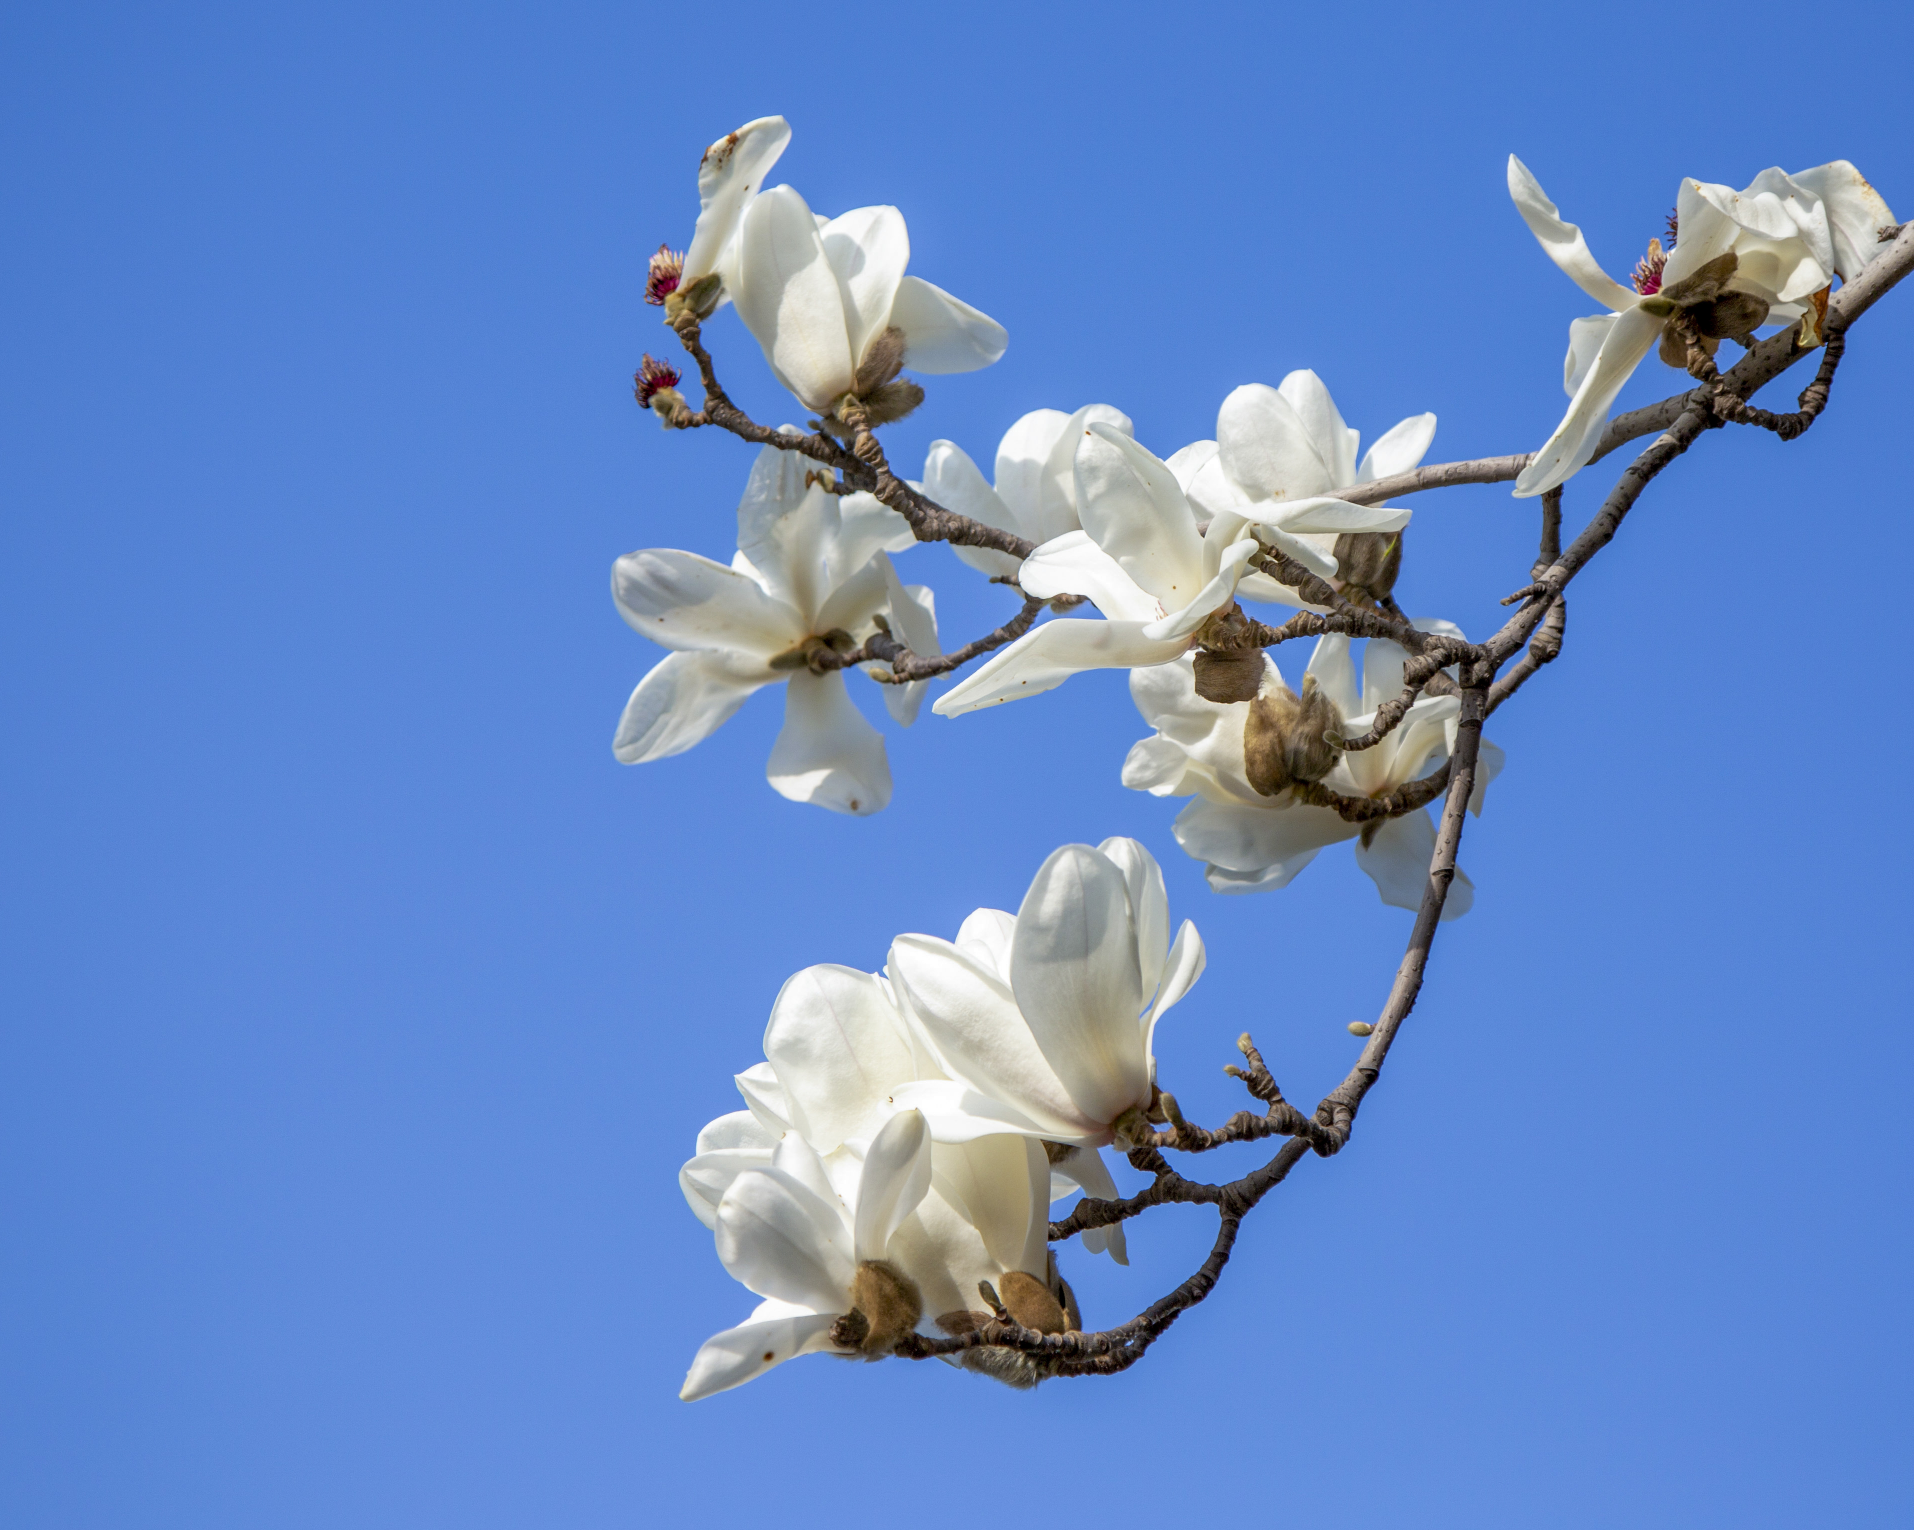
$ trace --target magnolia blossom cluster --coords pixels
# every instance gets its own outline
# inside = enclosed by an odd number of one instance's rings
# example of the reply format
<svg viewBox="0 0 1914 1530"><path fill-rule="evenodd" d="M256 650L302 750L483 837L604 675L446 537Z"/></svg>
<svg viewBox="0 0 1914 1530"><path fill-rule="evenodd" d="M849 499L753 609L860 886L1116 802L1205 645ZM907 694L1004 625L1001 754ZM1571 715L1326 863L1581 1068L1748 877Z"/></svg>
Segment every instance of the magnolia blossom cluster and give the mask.
<svg viewBox="0 0 1914 1530"><path fill-rule="evenodd" d="M1158 1107L1153 1046L1156 1023L1201 976L1205 948L1188 920L1172 935L1161 868L1138 842L1122 838L1059 848L1040 867L1016 914L984 907L966 918L953 941L922 934L899 935L880 974L822 964L795 974L779 993L763 1038L765 1059L735 1077L747 1107L707 1124L679 1178L690 1209L712 1230L723 1266L761 1301L742 1324L715 1335L700 1348L681 1392L688 1401L736 1386L801 1353L882 1358L912 1334L959 1335L990 1320L992 1300L1033 1331L1063 1333L1081 1327L1076 1301L1047 1247L1050 1203L1077 1191L1112 1198L1117 1189L1099 1148L1137 1139ZM1037 1374L1013 1351L983 1346L962 1352L959 1362L1017 1386L1033 1384ZM1118 1226L1084 1235L1085 1247L1127 1264L1123 1231Z"/></svg>
<svg viewBox="0 0 1914 1530"><path fill-rule="evenodd" d="M1214 436L1158 456L1136 440L1131 418L1108 404L1033 411L1010 425L988 477L956 442L934 441L916 488L940 505L1038 544L1029 557L960 545L961 560L1042 600L1075 600L958 680L932 707L945 718L1040 694L1089 669L1129 669L1134 702L1152 730L1123 764L1124 784L1155 795L1189 797L1174 832L1219 893L1281 888L1326 845L1349 839L1385 902L1414 908L1434 831L1426 809L1362 820L1298 800L1298 789L1318 784L1346 798L1383 799L1440 766L1455 744L1455 695L1426 694L1377 746L1348 753L1336 741L1361 734L1399 687L1405 654L1394 643L1323 637L1294 688L1267 657L1228 695L1201 684L1192 655L1242 601L1320 610L1258 565L1278 553L1358 604L1392 604L1409 510L1352 503L1342 493L1416 468L1434 440L1435 414L1417 414L1388 430L1365 452L1316 373L1299 369L1274 386L1245 384L1222 400ZM766 773L783 796L859 816L881 810L893 795L884 739L850 700L842 661L881 630L922 659L941 655L931 590L902 583L890 559L917 545L907 521L865 493L842 495L798 453L764 447L739 505L737 549L728 567L686 551L646 549L617 560L613 596L628 623L672 652L632 693L613 744L621 762L653 761L692 748L764 685L786 685L785 720ZM653 301L706 316L732 302L780 382L829 427L851 401L877 424L915 408L923 389L900 374L970 371L997 360L1008 342L996 321L907 271L909 238L898 209L873 206L826 219L789 186L761 186L791 137L783 118L763 118L714 143L699 167L700 215L687 253L654 257L647 290ZM1791 175L1767 170L1745 191L1684 179L1666 248L1655 239L1628 288L1608 277L1523 164L1511 156L1508 185L1518 210L1551 258L1609 312L1570 324L1566 417L1516 482L1518 496L1556 488L1591 458L1620 387L1651 348L1682 364L1669 327L1682 314L1710 349L1723 337L1749 343L1764 324L1818 325L1832 279L1853 277L1893 220L1883 201L1846 161ZM930 681L899 684L873 664L888 711L908 727ZM1474 802L1502 762L1489 743ZM1473 890L1464 876L1446 916L1467 911ZM1460 637L1453 624L1431 619L1415 626Z"/></svg>
<svg viewBox="0 0 1914 1530"><path fill-rule="evenodd" d="M1235 388L1218 407L1214 437L1154 452L1111 404L1032 411L1008 426L987 473L957 442L933 441L913 493L1030 551L956 544L962 562L1030 598L1022 621L944 661L932 591L904 581L894 561L918 545L910 520L825 467L925 400L919 376L974 371L1005 353L1005 330L978 309L911 273L905 219L891 206L820 216L791 186L764 187L791 134L777 117L750 122L707 150L698 173L700 212L687 250L652 257L645 295L682 327L732 305L778 381L811 416L810 454L762 445L740 500L729 562L674 549L645 549L616 560L612 594L625 621L668 652L631 693L613 742L618 760L637 764L690 750L763 687L785 687L784 718L766 773L781 795L859 817L885 808L893 791L883 737L852 701L846 672L863 668L898 725L915 721L934 673L992 647L933 703L945 719L1048 693L1086 670L1121 669L1149 732L1121 764L1124 785L1182 800L1173 835L1219 894L1286 887L1324 848L1346 841L1388 905L1419 907L1435 850L1431 779L1458 749L1459 675L1436 675L1391 640L1322 636L1300 672L1235 639L1254 628L1242 606L1385 613L1396 636L1464 640L1453 622L1407 616L1395 599L1410 511L1372 500L1421 464L1437 430L1434 412L1411 415L1363 446L1314 370ZM1040 1333L1080 1328L1076 1300L1047 1245L1050 1204L1068 1194L1116 1195L1102 1147L1135 1145L1166 1109L1155 1078L1153 1027L1203 971L1204 946L1187 920L1173 935L1160 867L1135 840L1063 846L1042 864L1017 913L978 909L951 939L900 934L878 974L822 965L796 974L775 1000L760 1061L735 1078L747 1107L708 1124L680 1180L727 1270L761 1302L699 1350L683 1389L688 1400L736 1386L801 1353L883 1358L920 1337L972 1334L999 1312ZM1743 191L1687 178L1627 286L1609 277L1520 160L1509 159L1508 190L1545 253L1605 311L1569 324L1565 417L1516 479L1518 497L1556 490L1593 458L1622 385L1649 353L1706 376L1702 355L1796 325L1803 345L1818 344L1833 282L1853 280L1897 227L1885 203L1848 162L1762 174ZM646 356L636 396L669 427L696 424L675 368ZM952 1361L1024 1386L1038 1373L1021 1353L979 1343ZM1477 814L1504 755L1481 739L1469 808ZM1121 1225L1084 1234L1087 1249L1127 1262ZM1474 884L1457 868L1441 916L1468 912ZM850 474L899 502L897 481Z"/></svg>

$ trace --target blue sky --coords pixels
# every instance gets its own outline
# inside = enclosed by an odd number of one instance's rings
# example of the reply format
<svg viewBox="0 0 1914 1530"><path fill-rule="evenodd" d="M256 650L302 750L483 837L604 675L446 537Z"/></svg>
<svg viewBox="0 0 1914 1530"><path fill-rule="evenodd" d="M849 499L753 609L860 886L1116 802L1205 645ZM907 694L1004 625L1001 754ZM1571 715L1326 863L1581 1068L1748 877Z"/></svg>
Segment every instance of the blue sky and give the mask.
<svg viewBox="0 0 1914 1530"><path fill-rule="evenodd" d="M989 372L931 381L926 409L889 433L902 466L944 435L983 459L1024 410L1114 402L1160 454L1207 434L1229 389L1313 366L1366 438L1425 408L1441 416L1432 460L1532 449L1558 418L1564 328L1587 309L1509 208L1502 164L1516 150L1618 274L1660 228L1680 175L1743 184L1762 168L1853 158L1904 216L1914 207L1914 146L1900 109L1908 23L1893 7L1746 7L1686 20L1522 7L740 6L714 11L611 6L17 7L0 25L6 238L0 421L4 1009L0 1062L0 1517L15 1527L613 1526L666 1513L707 1521L1040 1525L1078 1514L1336 1517L1344 1526L1882 1524L1905 1499L1910 1396L1905 829L1898 585L1910 551L1901 473L1914 293L1895 293L1857 330L1828 415L1800 442L1716 432L1667 474L1573 595L1566 657L1489 727L1510 762L1463 847L1476 910L1443 932L1427 991L1345 1155L1306 1163L1249 1224L1223 1287L1126 1376L1014 1394L940 1367L807 1361L694 1407L674 1395L697 1342L748 1310L674 1184L699 1124L728 1109L781 980L813 961L877 966L890 936L1014 902L1051 846L1126 832L1151 845L1210 946L1210 972L1157 1036L1163 1077L1198 1119L1242 1103L1220 1067L1247 1026L1297 1100L1332 1086L1386 990L1409 922L1337 851L1280 894L1217 899L1170 838L1171 805L1121 789L1116 769L1142 728L1117 675L1082 677L1043 701L888 733L896 800L861 822L783 802L762 781L779 707L762 696L695 753L634 771L609 756L618 709L658 652L623 627L605 590L611 559L645 545L726 555L750 452L723 437L664 437L628 397L637 356L668 339L640 299L645 256L690 234L698 150L738 121L782 111L796 132L780 170L823 210L891 201L910 219L914 269L1000 318L1012 348ZM1485 487L1418 500L1401 598L1482 635L1532 557L1536 507ZM1093 1322L1121 1321L1195 1266L1209 1232L1194 1210L1139 1224L1127 1272L1065 1255ZM907 555L956 636L993 626L1010 601L932 547ZM737 398L763 420L796 417L733 317L708 332ZM1670 392L1674 374L1651 362L1623 404ZM1568 487L1573 524L1604 488L1600 467Z"/></svg>

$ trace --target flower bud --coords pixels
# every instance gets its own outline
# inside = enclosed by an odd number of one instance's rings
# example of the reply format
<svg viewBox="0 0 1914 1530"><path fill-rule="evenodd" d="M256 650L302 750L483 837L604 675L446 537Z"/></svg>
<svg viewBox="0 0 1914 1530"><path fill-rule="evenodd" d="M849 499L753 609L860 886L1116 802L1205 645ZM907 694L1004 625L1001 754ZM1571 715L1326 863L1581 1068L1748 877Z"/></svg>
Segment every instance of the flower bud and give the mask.
<svg viewBox="0 0 1914 1530"><path fill-rule="evenodd" d="M1250 705L1244 733L1245 772L1250 785L1261 795L1273 796L1295 784L1318 781L1328 774L1342 758L1342 750L1326 740L1325 733L1340 733L1343 721L1339 710L1319 688L1313 676L1306 676L1300 698L1274 678Z"/></svg>
<svg viewBox="0 0 1914 1530"><path fill-rule="evenodd" d="M1333 553L1338 565L1338 578L1342 591L1361 594L1378 603L1390 594L1400 571L1402 551L1402 532L1376 533L1341 533L1334 544Z"/></svg>
<svg viewBox="0 0 1914 1530"><path fill-rule="evenodd" d="M714 271L685 286L679 286L664 298L666 324L674 323L688 313L701 320L715 312L722 294L722 277Z"/></svg>
<svg viewBox="0 0 1914 1530"><path fill-rule="evenodd" d="M1057 1297L1042 1280L1021 1270L1012 1270L1005 1273L998 1283L999 1295L1007 1312L1021 1326L1042 1333L1062 1333L1066 1331L1065 1311Z"/></svg>
<svg viewBox="0 0 1914 1530"><path fill-rule="evenodd" d="M853 1349L872 1359L883 1357L916 1328L922 1314L922 1301L918 1286L890 1261L865 1261L856 1268L851 1288L852 1308L833 1325L830 1336L839 1347Z"/></svg>

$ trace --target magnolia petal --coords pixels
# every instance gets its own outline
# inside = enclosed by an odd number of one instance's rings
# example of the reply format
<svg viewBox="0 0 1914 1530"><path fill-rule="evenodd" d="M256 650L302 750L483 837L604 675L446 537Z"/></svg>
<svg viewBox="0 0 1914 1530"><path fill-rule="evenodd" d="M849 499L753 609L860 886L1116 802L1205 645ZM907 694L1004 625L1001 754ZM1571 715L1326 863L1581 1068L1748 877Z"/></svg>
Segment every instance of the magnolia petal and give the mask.
<svg viewBox="0 0 1914 1530"><path fill-rule="evenodd" d="M1084 845L1066 845L1053 852L1039 869L1019 910L1011 954L1011 987L1029 1032L1081 1115L1100 1123L1111 1123L1129 1107L1147 1103L1150 1082L1135 1023L1143 1001L1136 935L1124 871L1108 857Z"/></svg>
<svg viewBox="0 0 1914 1530"><path fill-rule="evenodd" d="M804 636L798 614L788 605L769 596L748 576L699 555L673 549L647 549L621 556L612 567L612 593L620 614L631 628L666 648L677 650L726 650L765 659L784 650Z"/></svg>
<svg viewBox="0 0 1914 1530"><path fill-rule="evenodd" d="M931 659L942 655L937 633L933 591L927 586L903 586L888 557L880 553L875 560L887 586L891 631L902 639L914 655ZM882 690L887 709L900 726L909 727L914 721L931 682L924 680L901 685L884 684Z"/></svg>
<svg viewBox="0 0 1914 1530"><path fill-rule="evenodd" d="M1217 425L1218 460L1226 477L1243 495L1254 501L1306 497L1323 494L1335 487L1330 470L1291 403L1275 388L1255 382L1235 388L1220 406Z"/></svg>
<svg viewBox="0 0 1914 1530"><path fill-rule="evenodd" d="M1189 757L1182 747L1161 735L1154 735L1133 745L1123 764L1120 779L1123 786L1158 796L1188 795L1195 788L1190 782Z"/></svg>
<svg viewBox="0 0 1914 1530"><path fill-rule="evenodd" d="M1119 1199L1120 1193L1099 1149L1078 1147L1064 1160L1070 1174L1086 1196L1107 1200ZM1090 1253L1107 1252L1116 1264L1128 1266L1127 1245L1123 1224L1119 1222L1104 1228L1090 1230L1081 1235L1083 1245Z"/></svg>
<svg viewBox="0 0 1914 1530"><path fill-rule="evenodd" d="M1151 640L1143 635L1144 624L1132 621L1070 619L1047 622L1012 644L933 704L933 712L950 717L1053 689L1074 674L1093 669L1135 667L1169 662L1187 650L1188 640Z"/></svg>
<svg viewBox="0 0 1914 1530"><path fill-rule="evenodd" d="M756 196L744 217L739 236L737 283L733 296L740 315L779 378L808 407L825 411L852 386L854 366L842 289L813 216L800 195L786 185Z"/></svg>
<svg viewBox="0 0 1914 1530"><path fill-rule="evenodd" d="M889 954L892 978L908 996L911 1016L949 1077L988 1102L997 1102L1002 1122L995 1130L1019 1130L1019 1119L1038 1131L1079 1135L1089 1124L1047 1060L1018 1005L1010 984L949 942L908 933L894 940ZM937 1118L958 1109L972 1116L982 1113L982 1105L915 1084L896 1090L896 1103L925 1109L939 1140L950 1140Z"/></svg>
<svg viewBox="0 0 1914 1530"><path fill-rule="evenodd" d="M1009 981L1009 952L1015 929L1015 916L1003 910L981 907L964 919L955 942L956 949L988 971L993 972L1007 985Z"/></svg>
<svg viewBox="0 0 1914 1530"><path fill-rule="evenodd" d="M935 503L978 522L1023 535L1017 516L990 485L972 459L951 441L933 440L925 464L922 491ZM1009 554L992 549L952 544L952 551L965 563L991 577L1015 577L1022 561Z"/></svg>
<svg viewBox="0 0 1914 1530"><path fill-rule="evenodd" d="M889 320L906 334L905 364L912 370L929 375L965 373L993 364L1007 350L1007 333L997 321L949 293L918 277L906 276L899 283Z"/></svg>
<svg viewBox="0 0 1914 1530"><path fill-rule="evenodd" d="M826 568L832 583L840 583L862 569L878 551L896 555L914 548L918 541L908 521L868 492L860 492L843 496L833 496L838 508L838 531L826 550Z"/></svg>
<svg viewBox="0 0 1914 1530"><path fill-rule="evenodd" d="M1362 506L1332 497L1324 496L1250 506L1239 512L1245 519L1298 536L1309 534L1339 534L1347 532L1392 532L1404 529L1410 521L1412 512L1404 507Z"/></svg>
<svg viewBox="0 0 1914 1530"><path fill-rule="evenodd" d="M1320 853L1312 850L1290 860L1253 872L1238 872L1214 865L1207 865L1204 872L1205 880L1213 892L1223 895L1239 895L1279 889L1285 886Z"/></svg>
<svg viewBox="0 0 1914 1530"><path fill-rule="evenodd" d="M1186 919L1179 929L1176 940L1170 951L1161 991L1143 1021L1141 1031L1146 1064L1153 1082L1156 1074L1153 1045L1154 1032L1161 1017L1189 991L1206 967L1206 954L1201 938L1192 922Z"/></svg>
<svg viewBox="0 0 1914 1530"><path fill-rule="evenodd" d="M1564 363L1564 390L1571 399L1577 394L1619 317L1614 313L1571 320L1569 348Z"/></svg>
<svg viewBox="0 0 1914 1530"><path fill-rule="evenodd" d="M739 1175L748 1170L770 1167L775 1145L757 1146L703 1148L679 1170L679 1185L689 1207L706 1227L715 1231L717 1208L724 1194ZM750 1120L749 1112L739 1112Z"/></svg>
<svg viewBox="0 0 1914 1530"><path fill-rule="evenodd" d="M732 1276L757 1294L824 1311L844 1311L854 1269L850 1236L839 1210L785 1171L774 1167L741 1173L723 1196L717 1211L716 1245L719 1258Z"/></svg>
<svg viewBox="0 0 1914 1530"><path fill-rule="evenodd" d="M878 1132L867 1150L859 1183L854 1218L854 1257L860 1262L885 1258L891 1237L905 1217L911 1214L929 1191L932 1168L930 1135L924 1116L916 1110L904 1110L891 1117Z"/></svg>
<svg viewBox="0 0 1914 1530"><path fill-rule="evenodd" d="M1146 640L1179 641L1187 643L1210 616L1232 604L1237 586L1249 559L1261 550L1253 540L1245 539L1231 545L1222 555L1218 573L1206 582L1181 610L1173 610L1168 616L1144 626L1141 633Z"/></svg>
<svg viewBox="0 0 1914 1530"><path fill-rule="evenodd" d="M806 631L827 591L823 579L824 561L840 520L836 498L805 481L812 464L798 453L767 445L759 450L737 510L737 550L770 595L792 607Z"/></svg>
<svg viewBox="0 0 1914 1530"><path fill-rule="evenodd" d="M1070 593L1087 597L1109 619L1147 623L1155 620L1161 611L1155 598L1139 587L1127 572L1083 530L1063 534L1037 548L1023 563L1018 580L1027 594L1046 600Z"/></svg>
<svg viewBox="0 0 1914 1530"><path fill-rule="evenodd" d="M696 1153L744 1149L775 1150L783 1132L767 1128L752 1111L744 1110L731 1112L716 1118L701 1129L696 1140Z"/></svg>
<svg viewBox="0 0 1914 1530"><path fill-rule="evenodd" d="M836 1320L836 1313L811 1313L792 1308L791 1315L759 1319L716 1334L699 1349L681 1389L680 1400L695 1401L744 1384L795 1355L832 1351L829 1333ZM758 1311L791 1309L793 1304L765 1302Z"/></svg>
<svg viewBox="0 0 1914 1530"><path fill-rule="evenodd" d="M1037 1139L1000 1131L962 1143L938 1143L934 1151L934 1181L942 1193L960 1207L977 1232L990 1258L1002 1269L1022 1268L1035 1222L1047 1233L1047 1199L1038 1202L1034 1217L1030 1189L1034 1177L1040 1197L1048 1188L1049 1168ZM1036 1153L1041 1167L1033 1177L1030 1155Z"/></svg>
<svg viewBox="0 0 1914 1530"><path fill-rule="evenodd" d="M1068 496L1046 494L1045 482L1053 456L1061 447L1067 469L1083 427L1072 427L1073 416L1056 409L1038 409L1021 416L1002 437L994 462L995 492L1014 515L1022 533L1041 543L1078 527L1074 507L1074 489Z"/></svg>
<svg viewBox="0 0 1914 1530"><path fill-rule="evenodd" d="M899 1029L895 1006L883 985L874 975L844 966L823 964L804 969L787 980L776 999L764 1036L763 1048L784 1089L790 1122L819 1153L829 1153L847 1139L871 1137L890 1113L889 1097L898 1085L918 1075L914 1060Z"/></svg>
<svg viewBox="0 0 1914 1530"><path fill-rule="evenodd" d="M790 1129L791 1109L784 1089L769 1061L760 1063L734 1076L734 1083L753 1115L770 1133L781 1135Z"/></svg>
<svg viewBox="0 0 1914 1530"><path fill-rule="evenodd" d="M1354 482L1359 433L1345 424L1326 386L1312 369L1299 369L1286 375L1276 391L1293 409L1330 476L1331 486L1338 487Z"/></svg>
<svg viewBox="0 0 1914 1530"><path fill-rule="evenodd" d="M1550 259L1590 297L1617 313L1635 306L1639 295L1610 278L1595 261L1579 228L1562 220L1555 204L1548 198L1527 166L1511 153L1507 170L1508 189L1519 213ZM1686 243L1690 233L1685 221L1682 227L1682 244Z"/></svg>
<svg viewBox="0 0 1914 1530"><path fill-rule="evenodd" d="M861 363L871 341L891 323L892 305L909 259L909 242L904 217L895 206L872 206L852 210L831 220L818 232L826 255L839 283L852 363Z"/></svg>
<svg viewBox="0 0 1914 1530"><path fill-rule="evenodd" d="M1035 1120L1017 1108L956 1080L922 1080L901 1086L897 1093L897 1106L921 1111L930 1125L934 1141L939 1144L965 1144L996 1135L1008 1134L1038 1140L1069 1142L1109 1139L1107 1130L1100 1134L1094 1122Z"/></svg>
<svg viewBox="0 0 1914 1530"><path fill-rule="evenodd" d="M1438 420L1434 413L1425 413L1401 420L1374 443L1357 468L1355 483L1367 483L1408 471L1418 466L1432 443Z"/></svg>
<svg viewBox="0 0 1914 1530"><path fill-rule="evenodd" d="M623 764L643 763L683 753L710 735L770 678L758 662L723 653L671 652L645 676L628 699L613 740L613 756Z"/></svg>
<svg viewBox="0 0 1914 1530"><path fill-rule="evenodd" d="M1850 161L1839 160L1793 174L1793 181L1821 199L1826 208L1835 270L1845 282L1853 280L1865 266L1889 247L1878 239L1881 231L1897 222L1885 202Z"/></svg>
<svg viewBox="0 0 1914 1530"><path fill-rule="evenodd" d="M1123 567L1130 578L1172 612L1189 603L1203 584L1203 557L1201 537L1186 499L1167 465L1114 426L1093 420L1076 446L1073 462L1078 516L1086 532Z"/></svg>
<svg viewBox="0 0 1914 1530"><path fill-rule="evenodd" d="M849 700L841 670L818 675L798 670L788 683L784 726L775 743L766 769L770 784L781 796L857 816L867 816L887 806L893 790L883 739Z"/></svg>
<svg viewBox="0 0 1914 1530"><path fill-rule="evenodd" d="M1334 577L1339 567L1333 555L1309 541L1276 527L1265 527L1261 538L1323 579Z"/></svg>
<svg viewBox="0 0 1914 1530"><path fill-rule="evenodd" d="M1359 843L1355 855L1359 866L1376 884L1383 903L1416 911L1429 884L1429 873L1436 846L1436 831L1427 811L1419 810L1385 821L1366 846ZM1441 918L1445 922L1467 913L1473 903L1473 884L1458 868L1448 893Z"/></svg>
<svg viewBox="0 0 1914 1530"><path fill-rule="evenodd" d="M1636 307L1619 315L1561 423L1516 479L1515 497L1534 497L1562 484L1593 457L1612 406L1623 385L1660 336L1662 320Z"/></svg>
<svg viewBox="0 0 1914 1530"><path fill-rule="evenodd" d="M725 271L735 256L735 239L744 213L752 197L789 142L791 129L780 115L753 120L709 146L700 161L698 183L701 208L692 240L686 251L680 284L687 286L713 271Z"/></svg>
<svg viewBox="0 0 1914 1530"><path fill-rule="evenodd" d="M1167 894L1161 868L1151 853L1138 841L1124 837L1111 837L1097 846L1097 852L1112 861L1122 872L1135 929L1141 989L1145 998L1157 992L1169 947L1169 914Z"/></svg>
<svg viewBox="0 0 1914 1530"><path fill-rule="evenodd" d="M1226 871L1264 875L1286 866L1290 868L1281 879L1265 885L1282 886L1323 847L1357 836L1359 827L1345 822L1333 809L1292 805L1284 809L1247 805L1227 805L1196 799L1183 809L1173 824L1173 833L1188 855Z"/></svg>

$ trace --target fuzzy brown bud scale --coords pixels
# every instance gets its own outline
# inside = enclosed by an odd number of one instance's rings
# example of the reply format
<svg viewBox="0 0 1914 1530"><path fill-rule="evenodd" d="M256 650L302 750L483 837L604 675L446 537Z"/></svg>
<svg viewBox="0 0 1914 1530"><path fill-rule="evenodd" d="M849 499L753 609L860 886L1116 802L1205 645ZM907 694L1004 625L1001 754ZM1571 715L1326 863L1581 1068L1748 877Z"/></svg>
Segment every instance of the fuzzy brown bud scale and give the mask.
<svg viewBox="0 0 1914 1530"><path fill-rule="evenodd" d="M1738 268L1738 256L1732 251L1706 263L1680 282L1659 289L1640 306L1647 312L1670 319L1677 313L1685 315L1706 354L1713 356L1721 339L1730 337L1745 346L1752 343L1753 333L1767 319L1769 304L1761 296L1729 288ZM1688 343L1679 326L1665 324L1658 353L1670 366L1687 367Z"/></svg>
<svg viewBox="0 0 1914 1530"><path fill-rule="evenodd" d="M852 1280L852 1308L834 1323L829 1337L839 1348L857 1351L869 1359L883 1358L915 1329L922 1316L922 1298L916 1282L888 1260L859 1263Z"/></svg>
<svg viewBox="0 0 1914 1530"><path fill-rule="evenodd" d="M1250 785L1261 795L1273 796L1295 784L1318 781L1328 775L1342 757L1342 750L1325 735L1340 734L1343 722L1339 709L1319 688L1313 676L1306 676L1301 697L1275 681L1251 703L1244 734L1245 772Z"/></svg>
<svg viewBox="0 0 1914 1530"><path fill-rule="evenodd" d="M1379 533L1341 533L1334 544L1333 554L1338 564L1338 582L1343 593L1362 596L1378 604L1390 595L1400 572L1403 546L1401 532Z"/></svg>

